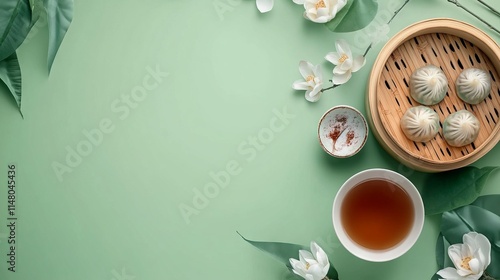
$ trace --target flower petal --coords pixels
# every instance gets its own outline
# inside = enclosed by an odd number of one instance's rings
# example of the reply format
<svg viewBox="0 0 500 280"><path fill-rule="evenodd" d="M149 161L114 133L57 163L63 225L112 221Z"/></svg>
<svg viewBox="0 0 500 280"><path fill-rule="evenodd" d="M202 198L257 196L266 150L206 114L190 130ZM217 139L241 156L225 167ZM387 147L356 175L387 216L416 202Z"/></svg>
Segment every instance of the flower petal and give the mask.
<svg viewBox="0 0 500 280"><path fill-rule="evenodd" d="M298 270L292 269L293 272L298 275L304 278L306 278L306 275L304 271L300 270Z"/></svg>
<svg viewBox="0 0 500 280"><path fill-rule="evenodd" d="M311 242L311 249L312 253L315 257L319 264L323 266L323 267L330 264L329 263L328 257L324 251L317 243L313 242Z"/></svg>
<svg viewBox="0 0 500 280"><path fill-rule="evenodd" d="M256 4L258 9L261 13L265 13L270 11L271 10L272 10L274 4L274 0L256 0Z"/></svg>
<svg viewBox="0 0 500 280"><path fill-rule="evenodd" d="M337 40L336 40L335 44L337 52L342 56L342 54L344 54L348 56L349 58L352 57L352 53L350 49L350 47L347 41L343 39L339 39Z"/></svg>
<svg viewBox="0 0 500 280"><path fill-rule="evenodd" d="M304 0L294 0L292 1L296 4L303 5L304 4Z"/></svg>
<svg viewBox="0 0 500 280"><path fill-rule="evenodd" d="M462 260L462 249L463 245L461 244L453 244L455 245L451 245L448 249L448 255L452 261L455 267L459 268Z"/></svg>
<svg viewBox="0 0 500 280"><path fill-rule="evenodd" d="M313 73L315 77L316 78L319 79L319 83L322 83L323 79L322 70L321 65L316 65L313 69ZM318 80L317 82L315 78L315 81L317 84L318 82Z"/></svg>
<svg viewBox="0 0 500 280"><path fill-rule="evenodd" d="M297 80L292 84L292 88L296 90L306 90L310 89L310 87L308 83L303 80Z"/></svg>
<svg viewBox="0 0 500 280"><path fill-rule="evenodd" d="M353 61L352 58L347 58L349 59L343 60L345 61L341 63L337 66L340 70L345 71L351 70L353 65Z"/></svg>
<svg viewBox="0 0 500 280"><path fill-rule="evenodd" d="M471 275L473 275L471 271L469 270L467 270L461 267L460 266L458 270L457 268L457 274L461 276L461 277L465 277Z"/></svg>
<svg viewBox="0 0 500 280"><path fill-rule="evenodd" d="M307 262L311 264L314 263L316 263L316 260L315 260L313 255L308 251L304 250L299 250L299 255L300 261L304 263ZM311 91L312 93L312 90Z"/></svg>
<svg viewBox="0 0 500 280"><path fill-rule="evenodd" d="M304 276L305 280L316 280L313 275L309 274L306 274L305 278Z"/></svg>
<svg viewBox="0 0 500 280"><path fill-rule="evenodd" d="M346 4L347 4L347 0L338 0L336 4L333 8L332 15L333 13L333 17L342 9L343 9Z"/></svg>
<svg viewBox="0 0 500 280"><path fill-rule="evenodd" d="M313 71L313 67L314 67L310 62L306 61L300 61L299 64L299 70L304 79L305 79L309 76L314 74Z"/></svg>
<svg viewBox="0 0 500 280"><path fill-rule="evenodd" d="M315 87L315 89L306 91L305 95L305 99L310 102L316 102L320 99L321 95L320 89L322 89L318 87Z"/></svg>
<svg viewBox="0 0 500 280"><path fill-rule="evenodd" d="M335 52L329 52L325 57L326 60L335 65L338 65L339 63L340 57L339 53Z"/></svg>
<svg viewBox="0 0 500 280"><path fill-rule="evenodd" d="M314 280L322 280L326 275L327 274L323 272L322 266L318 264L313 264L315 265L311 265L307 271L307 274L312 276Z"/></svg>
<svg viewBox="0 0 500 280"><path fill-rule="evenodd" d="M490 264L491 260L491 244L487 237L481 234L478 234L475 238L475 243L476 245L479 249L483 256L480 259L481 263L484 265L484 269Z"/></svg>
<svg viewBox="0 0 500 280"><path fill-rule="evenodd" d="M483 270L482 264L480 262L477 258L473 258L475 259L471 259L469 262L470 272L471 270L472 274L476 274L477 275L482 274Z"/></svg>
<svg viewBox="0 0 500 280"><path fill-rule="evenodd" d="M353 72L357 72L359 70L364 66L366 62L366 58L365 57L360 55L355 58L354 58L352 67L351 71Z"/></svg>
<svg viewBox="0 0 500 280"><path fill-rule="evenodd" d="M437 272L437 274L445 279L451 280L458 279L462 279L462 277L457 273L456 269L449 267L447 267Z"/></svg>
<svg viewBox="0 0 500 280"><path fill-rule="evenodd" d="M295 259L291 258L289 260L291 265L293 269L293 272L300 276L305 277L305 264Z"/></svg>
<svg viewBox="0 0 500 280"><path fill-rule="evenodd" d="M342 74L334 73L332 78L332 82L337 85L343 84L347 82L352 76L352 75L351 71L348 71Z"/></svg>

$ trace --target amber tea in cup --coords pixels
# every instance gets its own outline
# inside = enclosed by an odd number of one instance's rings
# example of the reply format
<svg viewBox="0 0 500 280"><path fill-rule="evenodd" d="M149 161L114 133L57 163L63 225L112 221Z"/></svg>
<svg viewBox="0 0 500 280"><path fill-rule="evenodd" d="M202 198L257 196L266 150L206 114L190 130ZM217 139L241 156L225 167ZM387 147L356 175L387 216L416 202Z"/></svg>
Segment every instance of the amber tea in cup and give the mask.
<svg viewBox="0 0 500 280"><path fill-rule="evenodd" d="M361 172L353 176L344 183L335 197L332 214L334 227L339 239L346 249L355 255L366 260L378 262L391 260L400 256L410 249L416 241L423 227L424 213L423 203L417 189L407 178L393 171L382 169L369 169Z"/></svg>
<svg viewBox="0 0 500 280"><path fill-rule="evenodd" d="M413 204L408 194L400 187L396 184L390 181L382 179L375 179L362 182L350 190L345 197L341 207L341 222L346 232L351 239L360 245L367 248L377 250L387 249L396 245L404 239L410 231L413 223L414 217Z"/></svg>

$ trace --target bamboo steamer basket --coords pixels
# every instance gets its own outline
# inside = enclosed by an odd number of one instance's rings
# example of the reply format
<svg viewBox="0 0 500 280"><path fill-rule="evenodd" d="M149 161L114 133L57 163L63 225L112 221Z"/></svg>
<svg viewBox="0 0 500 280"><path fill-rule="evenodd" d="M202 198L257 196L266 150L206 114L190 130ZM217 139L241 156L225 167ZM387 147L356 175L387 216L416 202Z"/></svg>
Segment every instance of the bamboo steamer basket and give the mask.
<svg viewBox="0 0 500 280"><path fill-rule="evenodd" d="M499 119L500 103L500 49L497 43L484 32L469 24L451 19L439 18L422 21L405 28L388 41L379 54L373 66L369 79L366 101L367 119L376 138L386 151L400 162L409 167L423 172L440 172L455 169L469 165L479 159L493 148L500 139L500 123ZM444 100L435 105L428 106L439 114L441 129L434 139L425 143L414 142L406 138L400 126L400 120L408 108L421 105L410 97L409 80L411 75L417 69L430 63L442 68L448 80L448 91ZM442 132L442 123L449 114L463 109L468 110L478 118L481 126L478 138L471 144L461 147L451 147L444 139ZM455 87L455 80L463 70L472 67L486 70L490 75L492 82L491 94L482 102L476 105L467 104L458 97Z"/></svg>

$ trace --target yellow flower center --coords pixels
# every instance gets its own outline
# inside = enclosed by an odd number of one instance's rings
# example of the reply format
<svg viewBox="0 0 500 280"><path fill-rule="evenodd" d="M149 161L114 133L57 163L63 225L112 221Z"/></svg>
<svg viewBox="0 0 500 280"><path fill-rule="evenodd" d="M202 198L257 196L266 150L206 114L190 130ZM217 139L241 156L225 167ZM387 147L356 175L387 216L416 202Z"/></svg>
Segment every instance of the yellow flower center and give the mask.
<svg viewBox="0 0 500 280"><path fill-rule="evenodd" d="M307 82L314 81L315 77L312 75L310 75L306 77L306 80Z"/></svg>
<svg viewBox="0 0 500 280"><path fill-rule="evenodd" d="M324 0L321 0L317 2L315 6L316 9L325 8L326 8L326 6Z"/></svg>
<svg viewBox="0 0 500 280"><path fill-rule="evenodd" d="M472 258L470 257L464 257L466 258L462 259L462 261L460 265L463 269L470 270L470 267L469 262L470 262Z"/></svg>
<svg viewBox="0 0 500 280"><path fill-rule="evenodd" d="M338 62L339 60L339 63L342 63L346 61L349 57L345 54L344 54L339 58Z"/></svg>
<svg viewBox="0 0 500 280"><path fill-rule="evenodd" d="M307 261L306 263L306 269L307 271L310 267L310 265Z"/></svg>

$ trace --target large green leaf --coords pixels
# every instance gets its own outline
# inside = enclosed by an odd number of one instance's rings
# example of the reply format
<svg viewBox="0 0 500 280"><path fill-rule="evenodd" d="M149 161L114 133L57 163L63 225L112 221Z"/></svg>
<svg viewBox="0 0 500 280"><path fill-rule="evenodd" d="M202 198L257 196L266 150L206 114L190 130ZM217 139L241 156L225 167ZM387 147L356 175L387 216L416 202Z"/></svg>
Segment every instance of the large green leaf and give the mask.
<svg viewBox="0 0 500 280"><path fill-rule="evenodd" d="M31 10L31 26L33 26L38 20L39 19L42 12L43 10L44 12L43 0L29 0L29 2Z"/></svg>
<svg viewBox="0 0 500 280"><path fill-rule="evenodd" d="M258 249L271 255L278 260L286 265L288 269L292 269L289 260L291 258L298 259L299 255L299 250L305 250L310 251L310 248L300 245L287 243L277 242L264 242L248 240L240 234L238 233L243 239ZM338 273L330 261L330 267L329 271L327 275L329 279L334 280L338 280Z"/></svg>
<svg viewBox="0 0 500 280"><path fill-rule="evenodd" d="M73 16L73 0L45 0L44 3L47 11L49 32L48 63L48 69L50 73L55 57L67 31L71 23Z"/></svg>
<svg viewBox="0 0 500 280"><path fill-rule="evenodd" d="M482 208L483 208L499 216L500 216L500 194L497 194L493 195L489 195L481 196L471 204Z"/></svg>
<svg viewBox="0 0 500 280"><path fill-rule="evenodd" d="M440 173L429 174L425 180L423 188L421 192L425 208L426 214L430 215L442 213L446 211L452 210L465 205L471 204L480 194L488 177L497 167L485 167L480 169L475 167L470 166L454 170Z"/></svg>
<svg viewBox="0 0 500 280"><path fill-rule="evenodd" d="M491 264L486 270L489 275L496 278L500 278L500 251L500 216L480 207L472 205L468 205L455 210L443 213L441 225L441 234L452 244L462 243L463 235L469 232L474 231L485 235L489 240L491 244Z"/></svg>
<svg viewBox="0 0 500 280"><path fill-rule="evenodd" d="M21 90L22 86L21 71L19 63L16 52L15 52L8 57L0 62L0 80L2 80L9 90L14 98L18 106L20 113L21 111Z"/></svg>
<svg viewBox="0 0 500 280"><path fill-rule="evenodd" d="M27 36L32 25L31 18L31 12L29 0L0 0L0 61L1 61L12 55L21 44Z"/></svg>
<svg viewBox="0 0 500 280"><path fill-rule="evenodd" d="M445 267L453 266L453 264L449 258L448 257L448 247L451 245L441 233L440 234L437 240L436 247L436 258L439 269L441 269Z"/></svg>
<svg viewBox="0 0 500 280"><path fill-rule="evenodd" d="M375 17L377 13L378 8L378 4L376 0L349 0L345 7L341 10L339 12L331 21L326 23L326 25L331 31L336 32L351 32L359 30L365 27L371 23Z"/></svg>
<svg viewBox="0 0 500 280"><path fill-rule="evenodd" d="M356 0L348 0L345 6L339 11L338 12L332 20L324 24L333 32L337 32L336 29L337 27L342 21L345 17L355 1Z"/></svg>

